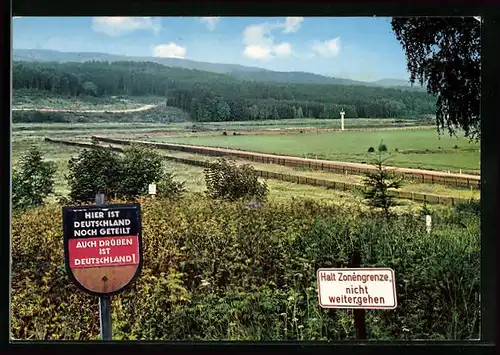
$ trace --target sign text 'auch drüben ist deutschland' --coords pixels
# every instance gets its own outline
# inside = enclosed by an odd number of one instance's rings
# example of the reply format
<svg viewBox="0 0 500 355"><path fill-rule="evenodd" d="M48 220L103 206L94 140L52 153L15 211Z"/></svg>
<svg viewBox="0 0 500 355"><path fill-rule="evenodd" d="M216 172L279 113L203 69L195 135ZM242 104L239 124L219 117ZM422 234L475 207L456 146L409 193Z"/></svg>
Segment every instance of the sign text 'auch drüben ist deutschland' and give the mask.
<svg viewBox="0 0 500 355"><path fill-rule="evenodd" d="M86 292L96 295L110 295L118 293L136 279L140 274L142 263L142 247L140 209L138 204L121 205L76 206L63 208L64 246L66 267L73 282Z"/></svg>

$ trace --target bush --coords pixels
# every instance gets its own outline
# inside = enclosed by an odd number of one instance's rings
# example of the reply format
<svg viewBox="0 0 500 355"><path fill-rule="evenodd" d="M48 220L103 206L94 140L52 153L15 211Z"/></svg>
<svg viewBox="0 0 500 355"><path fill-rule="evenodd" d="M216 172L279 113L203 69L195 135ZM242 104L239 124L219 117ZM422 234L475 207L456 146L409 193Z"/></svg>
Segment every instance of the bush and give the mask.
<svg viewBox="0 0 500 355"><path fill-rule="evenodd" d="M123 156L119 160L120 177L118 181L117 192L117 196L124 198L135 198L141 195L147 194L149 184L160 181L163 177L162 156L150 148L138 145L133 145L125 148Z"/></svg>
<svg viewBox="0 0 500 355"><path fill-rule="evenodd" d="M376 150L372 147L369 147L368 152L369 153L374 153L375 151Z"/></svg>
<svg viewBox="0 0 500 355"><path fill-rule="evenodd" d="M398 306L395 310L370 310L365 313L369 340L475 339L479 337L480 246L478 217L465 222L465 226L448 221L435 223L432 234L427 234L421 218L404 215L390 220L361 214L357 211L301 200L283 203L268 203L258 208L246 208L242 203L188 196L184 199L167 203L161 200L141 199L144 255L143 273L128 290L112 298L113 336L115 340L247 340L255 341L304 340L351 340L355 335L351 310L327 310L319 308L316 287L316 271L318 267L345 267L354 249L361 250L361 267L389 267L395 270ZM64 269L60 205L39 207L12 218L12 336L17 339L66 340L96 340L99 336L98 298L82 293L70 283Z"/></svg>
<svg viewBox="0 0 500 355"><path fill-rule="evenodd" d="M268 190L266 182L259 182L258 178L252 165L246 164L239 166L234 163L222 158L213 162L205 170L205 179L207 188L207 192L209 196L215 199L221 198L231 201L242 199L253 199L259 202L265 201L267 196Z"/></svg>
<svg viewBox="0 0 500 355"><path fill-rule="evenodd" d="M76 202L86 202L93 201L97 193L105 193L108 198L134 199L147 193L149 184L157 183L160 197L179 197L184 191L184 184L173 181L173 176L164 171L162 156L151 149L141 146L135 145L125 148L123 156L106 148L96 146L92 149L82 151L79 156L69 161L69 173L67 177L70 189L69 198Z"/></svg>
<svg viewBox="0 0 500 355"><path fill-rule="evenodd" d="M67 177L70 192L69 197L72 201L79 202L88 202L94 201L96 193L105 193L108 198L115 197L120 187L120 182L122 171L120 161L120 157L117 153L106 148L96 146L91 149L85 149L76 157L70 159L68 163L68 168L69 172Z"/></svg>
<svg viewBox="0 0 500 355"><path fill-rule="evenodd" d="M387 152L388 150L387 146L385 144L381 143L380 144L378 148L378 151L381 152Z"/></svg>
<svg viewBox="0 0 500 355"><path fill-rule="evenodd" d="M12 210L19 210L42 205L46 197L53 193L54 189L54 177L56 170L55 163L44 161L42 154L35 146L24 155L20 159L20 168L12 170Z"/></svg>
<svg viewBox="0 0 500 355"><path fill-rule="evenodd" d="M160 198L165 198L174 199L182 197L186 191L185 186L185 182L178 182L174 180L174 176L168 172L164 172L162 177L160 181L158 182L157 187L157 196Z"/></svg>

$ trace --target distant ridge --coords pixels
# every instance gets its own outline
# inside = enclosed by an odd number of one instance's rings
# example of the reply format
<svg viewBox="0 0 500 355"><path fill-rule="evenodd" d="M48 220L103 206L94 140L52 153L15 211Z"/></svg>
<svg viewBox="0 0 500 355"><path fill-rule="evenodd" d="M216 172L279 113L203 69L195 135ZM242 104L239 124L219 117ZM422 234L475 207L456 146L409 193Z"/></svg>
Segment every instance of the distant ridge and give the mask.
<svg viewBox="0 0 500 355"><path fill-rule="evenodd" d="M39 49L13 49L13 60L22 61L38 61L42 62L46 61L65 62L83 62L92 60L113 62L116 61L130 61L153 62L172 67L177 67L187 69L193 69L231 75L238 78L262 82L270 82L294 84L312 84L345 85L377 86L384 87L397 87L407 90L415 90L422 91L423 89L417 86L411 87L408 81L401 79L383 79L373 82L367 82L348 79L336 78L311 73L295 71L296 72L279 72L256 67L251 67L234 64L226 64L195 61L186 59L172 58L150 57L146 56L142 57L118 55L106 53L88 52L62 52L53 50Z"/></svg>

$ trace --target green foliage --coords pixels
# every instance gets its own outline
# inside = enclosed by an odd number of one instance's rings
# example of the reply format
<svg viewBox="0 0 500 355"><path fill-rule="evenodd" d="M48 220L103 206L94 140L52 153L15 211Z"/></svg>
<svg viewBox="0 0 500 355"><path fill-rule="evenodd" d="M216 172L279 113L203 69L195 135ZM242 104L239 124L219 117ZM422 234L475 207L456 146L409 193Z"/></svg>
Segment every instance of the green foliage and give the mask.
<svg viewBox="0 0 500 355"><path fill-rule="evenodd" d="M182 197L186 191L185 184L184 180L180 182L174 180L174 175L165 171L157 184L157 196L160 198L165 198L174 199Z"/></svg>
<svg viewBox="0 0 500 355"><path fill-rule="evenodd" d="M188 112L193 120L201 122L214 121L230 121L301 118L306 117L338 119L340 110L345 109L346 118L369 117L399 118L406 117L415 118L434 113L435 98L423 92L357 85L337 85L261 82L242 80L230 75L175 68L151 62L103 62L95 61L80 63L31 62L15 61L13 65L13 90L33 90L54 94L75 97L81 96L102 97L113 95L139 96L150 95L165 97L170 105Z"/></svg>
<svg viewBox="0 0 500 355"><path fill-rule="evenodd" d="M425 201L422 205L420 212L421 216L432 215L432 211L428 203L426 202Z"/></svg>
<svg viewBox="0 0 500 355"><path fill-rule="evenodd" d="M387 152L388 150L387 146L381 141L378 147L378 151L382 153Z"/></svg>
<svg viewBox="0 0 500 355"><path fill-rule="evenodd" d="M56 170L55 163L48 161L44 161L42 154L35 146L20 158L20 165L18 169L12 169L12 206L13 210L18 210L43 205L44 199L54 191L54 178Z"/></svg>
<svg viewBox="0 0 500 355"><path fill-rule="evenodd" d="M125 148L123 156L119 159L120 177L116 194L121 197L132 198L147 194L149 184L160 181L163 174L162 159L161 155L152 149L138 145L133 145Z"/></svg>
<svg viewBox="0 0 500 355"><path fill-rule="evenodd" d="M66 115L64 113L54 112L27 111L12 111L12 122L15 123L65 123L70 122L70 118Z"/></svg>
<svg viewBox="0 0 500 355"><path fill-rule="evenodd" d="M173 198L181 196L184 191L184 185L173 180L173 176L164 171L162 156L152 149L138 145L127 146L122 155L111 150L96 145L91 149L85 149L76 157L69 160L69 173L67 177L70 190L69 196L71 200L79 202L93 201L97 192L105 193L108 198L115 198L134 199L147 193L149 184L158 183L159 196L165 198Z"/></svg>
<svg viewBox="0 0 500 355"><path fill-rule="evenodd" d="M402 215L390 220L304 200L297 200L287 203L267 203L259 208L248 209L241 203L194 196L175 201L141 199L144 255L143 273L130 289L112 299L113 334L116 340L249 340L253 341L308 340L352 340L355 334L351 312L347 310L327 310L319 308L317 298L316 271L318 267L345 267L353 250L361 250L362 267L389 267L395 269L398 306L394 311L367 310L366 317L369 340L475 339L479 338L480 246L480 221L477 216L457 223L449 216L436 219L432 234L428 234L420 217ZM83 294L71 285L64 269L60 206L43 206L12 217L12 336L17 339L60 340L92 340L100 337L97 298Z"/></svg>
<svg viewBox="0 0 500 355"><path fill-rule="evenodd" d="M257 201L265 201L267 196L268 190L266 182L260 182L253 166L249 164L245 164L237 166L235 162L229 161L222 158L212 162L205 170L205 179L207 188L207 192L209 196L215 199L221 198L233 201L241 199L253 199Z"/></svg>
<svg viewBox="0 0 500 355"><path fill-rule="evenodd" d="M69 197L72 201L79 202L87 202L94 201L96 193L105 193L107 197L115 197L120 188L121 170L120 158L117 152L105 148L96 146L91 149L83 149L78 156L70 159L68 163L68 168L69 172L67 176L69 191L70 189Z"/></svg>
<svg viewBox="0 0 500 355"><path fill-rule="evenodd" d="M381 157L383 152L387 151L386 146L380 142L378 157L374 159L373 163L376 168L376 172L366 172L363 182L365 188L364 192L364 196L367 201L368 205L376 209L380 209L387 220L391 214L391 208L400 205L393 194L392 196L390 192L393 189L399 189L402 185L403 178L389 171L385 167L385 162L389 159L386 157Z"/></svg>
<svg viewBox="0 0 500 355"><path fill-rule="evenodd" d="M456 128L461 128L467 137L479 139L481 134L480 127L480 97L481 93L480 78L481 65L480 44L480 22L471 17L434 17L392 18L392 27L406 54L411 84L418 80L421 85L426 84L428 93L437 97L436 108L436 121L439 129L448 128L449 134L456 134Z"/></svg>

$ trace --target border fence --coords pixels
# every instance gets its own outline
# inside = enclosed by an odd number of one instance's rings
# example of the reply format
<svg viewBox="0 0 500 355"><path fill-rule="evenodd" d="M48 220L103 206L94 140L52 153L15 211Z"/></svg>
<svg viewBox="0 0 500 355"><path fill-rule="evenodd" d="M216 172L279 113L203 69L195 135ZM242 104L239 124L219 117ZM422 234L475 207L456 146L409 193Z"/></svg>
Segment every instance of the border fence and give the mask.
<svg viewBox="0 0 500 355"><path fill-rule="evenodd" d="M200 146L132 140L117 139L105 137L92 136L92 139L98 142L103 142L115 144L126 145L135 143L161 149L173 150L205 155L220 156L232 156L259 163L275 164L294 167L311 168L309 169L345 174L357 175L377 171L374 166L367 164L341 162L275 155L228 149ZM450 173L424 170L390 167L389 169L394 173L405 177L415 182L419 182L433 184L439 184L476 189L480 189L480 176L465 174Z"/></svg>
<svg viewBox="0 0 500 355"><path fill-rule="evenodd" d="M332 181L332 180L319 179L297 175L279 173L265 170L255 170L256 174L265 179L271 179L300 184L314 186L343 191L350 191L354 190L363 191L365 187L361 184ZM420 193L416 192L400 191L393 190L388 193L393 196L402 199L411 200L417 202L425 202L431 204L449 204L454 205L458 203L468 202L471 200L437 195ZM209 167L210 161L183 158L171 156L161 155L164 159L178 163L202 167ZM61 140L57 139L45 138L45 141L52 143L89 148L94 148L97 146L89 143ZM99 147L119 152L123 152L123 148L114 146L99 145ZM116 144L122 145L124 143L112 142ZM113 143L108 141L107 143Z"/></svg>

